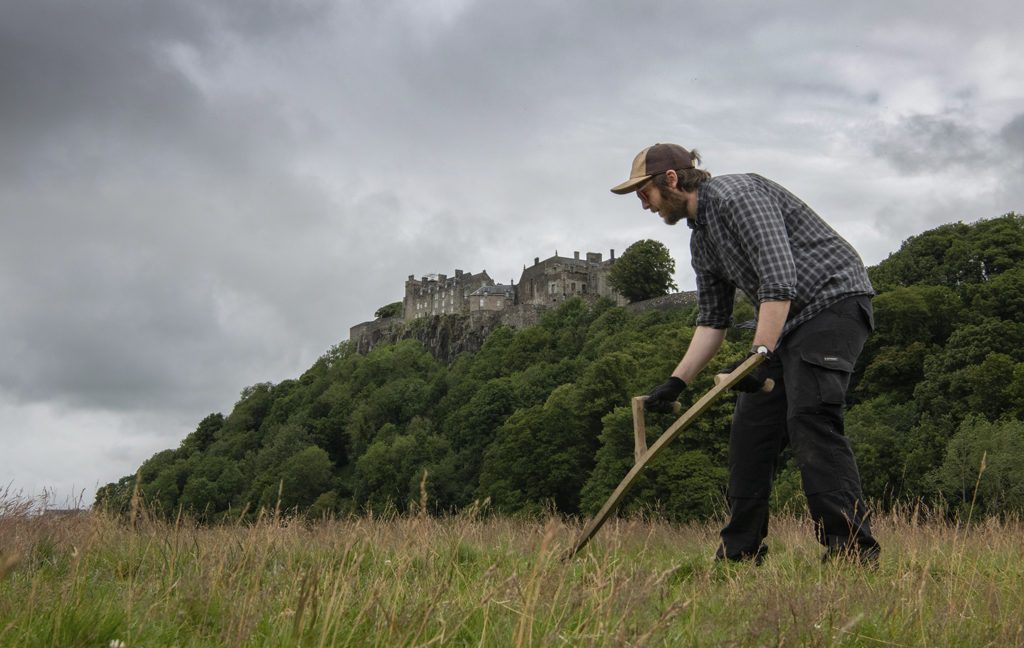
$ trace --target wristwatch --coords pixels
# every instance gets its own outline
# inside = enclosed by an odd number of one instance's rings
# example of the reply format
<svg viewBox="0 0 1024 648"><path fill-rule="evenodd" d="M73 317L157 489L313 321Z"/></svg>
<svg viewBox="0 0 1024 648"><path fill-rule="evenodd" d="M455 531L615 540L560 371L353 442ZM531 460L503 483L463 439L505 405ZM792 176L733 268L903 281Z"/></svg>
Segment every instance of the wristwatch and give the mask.
<svg viewBox="0 0 1024 648"><path fill-rule="evenodd" d="M751 350L751 353L763 354L766 358L771 356L771 352L766 345L754 345Z"/></svg>

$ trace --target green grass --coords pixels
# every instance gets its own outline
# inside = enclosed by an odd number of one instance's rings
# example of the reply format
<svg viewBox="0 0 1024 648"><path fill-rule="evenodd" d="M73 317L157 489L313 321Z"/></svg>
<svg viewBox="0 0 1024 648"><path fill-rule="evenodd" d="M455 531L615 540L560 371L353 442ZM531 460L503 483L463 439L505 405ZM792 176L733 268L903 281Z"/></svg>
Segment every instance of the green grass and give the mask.
<svg viewBox="0 0 1024 648"><path fill-rule="evenodd" d="M875 573L840 565L821 565L809 522L800 515L783 515L773 520L769 558L762 567L711 565L720 520L681 527L643 518L609 522L576 558L565 564L559 558L583 526L553 518L543 521L515 520L471 514L434 519L416 515L313 522L267 515L255 523L200 527L184 520L169 524L138 515L133 523L98 513L57 516L34 516L10 502L0 502L0 646L382 646L1024 646L1024 529L1019 521L988 520L970 527L898 513L875 517L876 535L884 545L881 565Z"/></svg>

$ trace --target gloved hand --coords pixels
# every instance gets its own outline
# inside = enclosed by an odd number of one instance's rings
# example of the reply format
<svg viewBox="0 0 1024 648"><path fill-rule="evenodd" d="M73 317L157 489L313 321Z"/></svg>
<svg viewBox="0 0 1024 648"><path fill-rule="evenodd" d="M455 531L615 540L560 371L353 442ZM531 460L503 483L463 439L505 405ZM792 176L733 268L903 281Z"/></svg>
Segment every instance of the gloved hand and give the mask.
<svg viewBox="0 0 1024 648"><path fill-rule="evenodd" d="M645 409L653 412L664 413L672 413L672 403L677 400L679 396L686 386L685 382L677 377L672 376L665 382L652 389L647 395L644 401Z"/></svg>
<svg viewBox="0 0 1024 648"><path fill-rule="evenodd" d="M767 363L773 359L773 355L769 352L765 360L732 387L733 391L738 391L752 393L760 391L764 385L767 374ZM740 360L729 364L719 371L720 374L729 374L751 357L757 353L752 350L747 356Z"/></svg>

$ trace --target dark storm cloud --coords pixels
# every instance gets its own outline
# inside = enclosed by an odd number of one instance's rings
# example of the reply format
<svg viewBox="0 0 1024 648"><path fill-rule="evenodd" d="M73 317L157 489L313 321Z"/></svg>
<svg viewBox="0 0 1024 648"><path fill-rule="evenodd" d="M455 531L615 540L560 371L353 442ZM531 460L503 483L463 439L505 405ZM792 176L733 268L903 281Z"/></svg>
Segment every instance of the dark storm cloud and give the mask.
<svg viewBox="0 0 1024 648"><path fill-rule="evenodd" d="M203 35L199 24L190 14L163 10L155 3L84 3L44 2L7 3L0 29L0 132L6 144L1 153L5 171L30 171L35 164L58 163L61 152L68 156L79 142L74 139L91 133L95 155L102 155L104 137L122 138L122 128L141 134L160 130L160 124L181 121L177 116L193 107L196 97L176 74L158 64L156 47L159 43Z"/></svg>
<svg viewBox="0 0 1024 648"><path fill-rule="evenodd" d="M920 114L906 117L893 126L883 128L872 143L872 150L879 157L889 162L900 172L909 174L942 171L957 167L966 167L989 164L1001 157L1001 152L997 147L998 141L996 137L965 121L942 116Z"/></svg>
<svg viewBox="0 0 1024 648"><path fill-rule="evenodd" d="M278 22L251 8L238 14L211 15L200 4L151 2L35 3L6 7L0 34L0 169L5 237L0 244L0 294L7 305L0 335L13 342L0 351L0 381L7 392L29 401L56 399L73 404L117 408L181 407L208 393L223 377L249 365L257 347L269 356L293 360L295 351L280 352L260 329L237 324L255 316L272 336L288 327L266 293L285 292L284 284L300 284L291 292L297 300L310 295L310 275L324 270L313 261L298 269L298 280L275 268L275 257L291 258L288 247L307 238L306 228L330 218L322 196L281 168L282 152L293 144L285 119L263 106L209 96L173 60L171 50L185 48L206 59L217 59L232 29L245 29L258 38L273 38L272 29L294 28L309 16L283 11L266 12Z"/></svg>
<svg viewBox="0 0 1024 648"><path fill-rule="evenodd" d="M1000 131L1000 135L1009 150L1013 151L1019 156L1024 156L1024 113L1018 115L1005 125Z"/></svg>

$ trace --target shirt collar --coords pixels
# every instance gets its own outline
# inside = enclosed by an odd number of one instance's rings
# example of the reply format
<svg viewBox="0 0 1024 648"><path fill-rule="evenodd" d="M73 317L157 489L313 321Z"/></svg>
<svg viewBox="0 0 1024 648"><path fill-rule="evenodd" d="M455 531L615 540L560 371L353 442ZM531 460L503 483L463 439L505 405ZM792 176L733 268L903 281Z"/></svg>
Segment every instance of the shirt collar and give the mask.
<svg viewBox="0 0 1024 648"><path fill-rule="evenodd" d="M706 183L701 183L697 189L697 207L694 219L687 218L686 221L688 226L692 229L696 230L705 228L707 220L706 215L706 208L707 202L704 198Z"/></svg>

